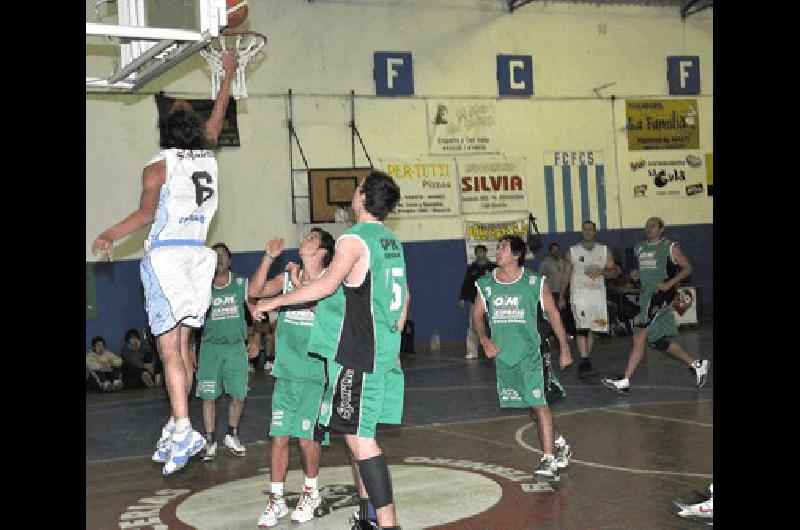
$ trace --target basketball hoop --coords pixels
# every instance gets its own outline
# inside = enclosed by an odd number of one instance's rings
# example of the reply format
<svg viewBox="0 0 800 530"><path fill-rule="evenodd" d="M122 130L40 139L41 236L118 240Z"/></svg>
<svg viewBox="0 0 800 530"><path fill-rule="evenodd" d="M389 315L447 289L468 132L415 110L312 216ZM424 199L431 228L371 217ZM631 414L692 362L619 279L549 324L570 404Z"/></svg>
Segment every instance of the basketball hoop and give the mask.
<svg viewBox="0 0 800 530"><path fill-rule="evenodd" d="M236 77L233 81L231 91L233 96L236 100L248 98L245 74L245 69L251 59L259 53L267 42L267 38L262 34L250 31L223 30L221 34L210 42L207 48L199 52L207 62L212 74L212 99L216 99L224 76L224 71L222 65L222 59L225 53L232 49L236 51L237 57Z"/></svg>

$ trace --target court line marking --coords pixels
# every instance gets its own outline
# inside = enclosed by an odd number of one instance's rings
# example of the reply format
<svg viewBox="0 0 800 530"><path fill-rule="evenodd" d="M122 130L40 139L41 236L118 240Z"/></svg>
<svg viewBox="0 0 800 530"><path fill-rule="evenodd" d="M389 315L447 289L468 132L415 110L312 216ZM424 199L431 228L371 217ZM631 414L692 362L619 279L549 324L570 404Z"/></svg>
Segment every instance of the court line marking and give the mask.
<svg viewBox="0 0 800 530"><path fill-rule="evenodd" d="M597 409L598 410L604 412L627 415L667 421L682 423L704 427L713 427L713 424L706 423L683 419L654 415L640 413L628 411L610 409L605 407Z"/></svg>
<svg viewBox="0 0 800 530"><path fill-rule="evenodd" d="M589 467L640 474L662 475L691 477L709 479L713 479L713 475L709 474L691 473L668 471L650 470L617 466L586 461L572 458L569 463L578 463ZM522 439L522 433L529 428L533 427L533 423L529 423L516 430L515 438L519 446L534 453L542 454L542 451L531 446ZM625 404L615 406L623 406L669 404L669 405L682 404L688 404L706 402L713 402L709 400L697 400L699 401L681 402L649 403ZM609 407L580 409L566 412L563 414L553 416L563 416L605 409ZM607 410L605 412L617 412Z"/></svg>

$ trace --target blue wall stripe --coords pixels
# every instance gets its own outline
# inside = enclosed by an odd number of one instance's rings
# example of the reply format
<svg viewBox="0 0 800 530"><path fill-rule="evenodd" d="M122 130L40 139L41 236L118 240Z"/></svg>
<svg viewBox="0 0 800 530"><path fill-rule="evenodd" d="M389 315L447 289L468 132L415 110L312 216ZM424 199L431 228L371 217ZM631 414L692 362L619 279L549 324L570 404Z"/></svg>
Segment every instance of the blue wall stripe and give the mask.
<svg viewBox="0 0 800 530"><path fill-rule="evenodd" d="M588 180L588 170L586 165L579 165L579 180L581 199L581 211L582 215L581 222L591 219Z"/></svg>
<svg viewBox="0 0 800 530"><path fill-rule="evenodd" d="M605 188L604 169L604 165L599 165L595 166L596 178L597 195L598 207L599 225L600 229L607 229L607 223L606 200Z"/></svg>
<svg viewBox="0 0 800 530"><path fill-rule="evenodd" d="M565 222L565 232L571 232L574 230L573 215L573 202L571 184L571 173L569 165L562 165L562 178Z"/></svg>
<svg viewBox="0 0 800 530"><path fill-rule="evenodd" d="M547 231L554 234L557 230L556 222L555 199L553 166L545 165L544 169L547 212L548 222L548 227Z"/></svg>

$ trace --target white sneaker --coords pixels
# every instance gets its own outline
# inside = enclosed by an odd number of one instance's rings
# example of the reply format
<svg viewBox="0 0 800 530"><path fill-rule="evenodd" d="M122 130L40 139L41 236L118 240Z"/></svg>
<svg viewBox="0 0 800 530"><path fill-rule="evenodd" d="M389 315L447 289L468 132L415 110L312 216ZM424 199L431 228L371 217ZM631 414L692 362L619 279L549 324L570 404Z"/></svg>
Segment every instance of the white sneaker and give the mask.
<svg viewBox="0 0 800 530"><path fill-rule="evenodd" d="M236 456L242 457L246 455L246 447L242 445L238 437L227 434L226 435L223 441L223 445L226 447Z"/></svg>
<svg viewBox="0 0 800 530"><path fill-rule="evenodd" d="M274 494L270 494L267 499L267 504L265 509L258 520L258 528L266 528L278 525L278 519L286 516L289 512L284 499Z"/></svg>
<svg viewBox="0 0 800 530"><path fill-rule="evenodd" d="M207 443L201 454L202 461L207 462L213 461L215 459L217 448L217 442L211 442Z"/></svg>
<svg viewBox="0 0 800 530"><path fill-rule="evenodd" d="M265 361L264 368L265 371L271 371L274 365L273 363L269 361Z"/></svg>
<svg viewBox="0 0 800 530"><path fill-rule="evenodd" d="M713 524L713 497L705 501L696 504L688 505L676 502L674 503L678 509L677 515L683 518L699 522L703 522L707 524Z"/></svg>
<svg viewBox="0 0 800 530"><path fill-rule="evenodd" d="M558 468L561 469L568 467L572 454L570 445L565 443L563 446L555 445L555 462Z"/></svg>
<svg viewBox="0 0 800 530"><path fill-rule="evenodd" d="M163 384L163 375L159 373L155 375L155 381L154 381L156 386L162 386Z"/></svg>
<svg viewBox="0 0 800 530"><path fill-rule="evenodd" d="M252 363L248 363L248 373L255 373L256 370L253 364Z"/></svg>
<svg viewBox="0 0 800 530"><path fill-rule="evenodd" d="M201 451L206 444L205 438L199 433L193 429L189 428L187 432L183 434L181 438L176 437L181 435L173 434L170 444L170 452L162 472L164 476L168 475L184 467L190 458Z"/></svg>
<svg viewBox="0 0 800 530"><path fill-rule="evenodd" d="M113 381L112 388L113 391L117 391L123 388L125 386L124 385L121 379L116 379L118 380Z"/></svg>
<svg viewBox="0 0 800 530"><path fill-rule="evenodd" d="M291 520L302 523L309 521L314 517L314 511L320 504L322 500L318 490L306 489L304 486L304 490L299 499L295 509L291 515Z"/></svg>
<svg viewBox="0 0 800 530"><path fill-rule="evenodd" d="M704 386L706 382L710 361L706 359L699 359L692 363L691 368L695 375L696 379L696 386L699 388Z"/></svg>
<svg viewBox="0 0 800 530"><path fill-rule="evenodd" d="M478 354L477 352L473 352L471 353L467 353L465 357L467 359L473 359L478 358Z"/></svg>
<svg viewBox="0 0 800 530"><path fill-rule="evenodd" d="M112 389L112 385L111 381L107 381L107 380L102 383L102 388L103 392L110 392Z"/></svg>
<svg viewBox="0 0 800 530"><path fill-rule="evenodd" d="M151 375L148 371L144 371L142 374L142 381L145 385L147 388L153 387L154 384L153 379Z"/></svg>
<svg viewBox="0 0 800 530"><path fill-rule="evenodd" d="M156 450L152 456L152 461L160 463L165 463L169 455L171 437L173 432L162 429L162 435L156 443Z"/></svg>
<svg viewBox="0 0 800 530"><path fill-rule="evenodd" d="M601 383L605 386L621 394L625 395L629 395L630 385L628 384L623 384L623 379L616 380L608 378L601 378Z"/></svg>
<svg viewBox="0 0 800 530"><path fill-rule="evenodd" d="M539 468L535 470L535 476L541 479L551 481L559 481L559 474L558 467L553 456L548 454L548 457L542 457Z"/></svg>

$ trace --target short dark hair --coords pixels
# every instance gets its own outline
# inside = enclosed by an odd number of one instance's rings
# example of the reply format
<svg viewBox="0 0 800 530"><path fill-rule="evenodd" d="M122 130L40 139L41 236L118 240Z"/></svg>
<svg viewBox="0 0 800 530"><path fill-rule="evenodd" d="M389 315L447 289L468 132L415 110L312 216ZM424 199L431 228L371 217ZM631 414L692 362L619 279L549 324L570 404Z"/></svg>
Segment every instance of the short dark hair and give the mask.
<svg viewBox="0 0 800 530"><path fill-rule="evenodd" d="M560 248L558 243L554 242L552 242L548 247L548 251L552 250L553 247L558 247Z"/></svg>
<svg viewBox="0 0 800 530"><path fill-rule="evenodd" d="M205 136L202 124L196 113L183 110L175 110L168 115L165 121L164 128L164 143L166 148L189 149L204 149L208 148L208 142Z"/></svg>
<svg viewBox="0 0 800 530"><path fill-rule="evenodd" d="M361 186L361 193L365 195L364 204L364 208L372 215L382 222L388 215L393 210L400 198L400 190L393 178L387 174L381 171L373 169L368 176L363 179Z"/></svg>
<svg viewBox="0 0 800 530"><path fill-rule="evenodd" d="M141 339L141 337L137 329L135 328L131 328L125 333L125 337L124 341L127 342L133 337L135 337Z"/></svg>
<svg viewBox="0 0 800 530"><path fill-rule="evenodd" d="M582 226L585 224L592 224L595 230L597 230L597 226L596 225L593 221L589 220L585 220L584 222L583 220Z"/></svg>
<svg viewBox="0 0 800 530"><path fill-rule="evenodd" d="M91 347L93 350L95 346L98 342L102 342L105 346L105 341L103 337L101 336L97 336L93 338L91 342Z"/></svg>
<svg viewBox="0 0 800 530"><path fill-rule="evenodd" d="M232 254L230 250L226 244L221 242L213 245L211 248L216 251L219 247L225 250L227 254L229 259L232 258Z"/></svg>
<svg viewBox="0 0 800 530"><path fill-rule="evenodd" d="M318 227L314 227L310 230L313 232L318 232L320 235L320 247L326 249L326 255L323 261L323 266L327 267L331 262L335 252L335 241L331 234L325 230Z"/></svg>
<svg viewBox="0 0 800 530"><path fill-rule="evenodd" d="M499 241L508 241L510 245L512 254L519 254L518 263L520 266L524 265L524 261L527 248L525 242L518 236L512 235L500 237Z"/></svg>
<svg viewBox="0 0 800 530"><path fill-rule="evenodd" d="M474 249L474 252L477 256L477 251L481 249L485 251L486 252L488 252L488 250L486 246L482 244L478 244Z"/></svg>

